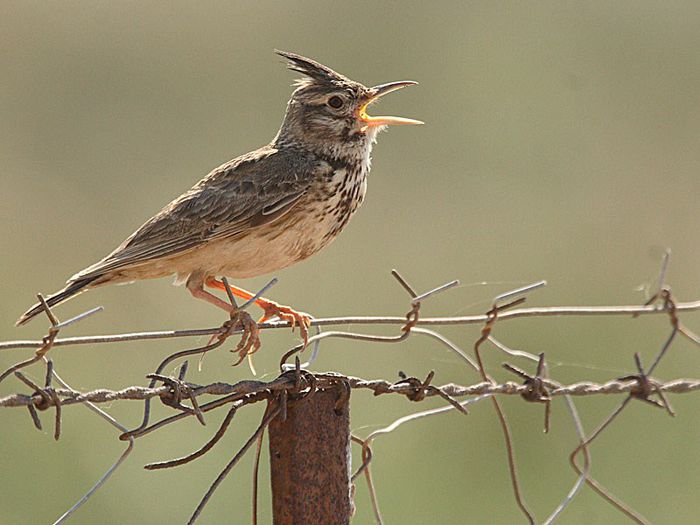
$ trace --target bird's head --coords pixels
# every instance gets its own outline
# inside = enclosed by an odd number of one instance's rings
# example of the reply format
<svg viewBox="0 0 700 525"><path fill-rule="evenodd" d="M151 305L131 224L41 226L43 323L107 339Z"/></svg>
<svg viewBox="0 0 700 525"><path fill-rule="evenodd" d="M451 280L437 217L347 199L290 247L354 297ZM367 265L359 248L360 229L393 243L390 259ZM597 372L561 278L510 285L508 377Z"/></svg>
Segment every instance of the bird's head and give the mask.
<svg viewBox="0 0 700 525"><path fill-rule="evenodd" d="M296 88L289 102L283 125L277 139L304 143L310 146L330 148L334 150L341 148L363 150L370 146L374 140L378 131L389 125L423 124L419 121L407 118L388 116L368 116L367 107L388 93L418 83L413 81L399 81L367 87L346 77L315 61L291 52L275 51L287 60L289 69L302 73L305 76L296 82Z"/></svg>

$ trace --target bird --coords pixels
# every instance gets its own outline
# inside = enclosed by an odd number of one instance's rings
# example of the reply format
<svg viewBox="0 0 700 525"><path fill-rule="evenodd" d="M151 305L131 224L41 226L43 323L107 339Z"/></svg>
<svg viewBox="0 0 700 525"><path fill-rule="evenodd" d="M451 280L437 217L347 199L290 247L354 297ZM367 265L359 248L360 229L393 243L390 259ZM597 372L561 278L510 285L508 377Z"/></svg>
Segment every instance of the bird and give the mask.
<svg viewBox="0 0 700 525"><path fill-rule="evenodd" d="M418 82L398 81L367 87L314 60L292 52L274 50L284 59L289 69L302 75L295 83L281 126L270 143L221 165L163 208L104 258L70 277L64 288L45 299L50 308L88 290L102 286L176 275L176 284L184 284L192 295L226 311L232 316L239 313L234 302L226 302L205 288L229 291L247 301L255 296L249 292L229 284L220 277L239 279L260 276L288 267L313 255L338 237L365 198L373 145L380 131L391 125L411 125L424 123L414 119L389 116L368 116L367 107L387 94ZM259 323L274 317L298 325L305 345L308 339L309 315L261 297L254 300L264 313ZM44 311L45 306L37 302L16 321L19 327ZM243 354L260 346L255 323L244 324L254 335Z"/></svg>

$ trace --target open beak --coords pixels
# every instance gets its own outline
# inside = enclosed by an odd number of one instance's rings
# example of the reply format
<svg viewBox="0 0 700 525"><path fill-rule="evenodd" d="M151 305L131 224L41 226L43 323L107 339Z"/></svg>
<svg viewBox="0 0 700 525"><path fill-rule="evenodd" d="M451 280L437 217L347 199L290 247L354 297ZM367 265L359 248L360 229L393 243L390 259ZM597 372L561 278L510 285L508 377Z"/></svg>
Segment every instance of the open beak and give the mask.
<svg viewBox="0 0 700 525"><path fill-rule="evenodd" d="M417 125L424 123L421 121L408 118L390 116L368 116L366 110L369 105L383 96L389 93L411 85L417 85L418 83L414 81L398 81L379 85L370 88L369 98L366 103L361 106L359 113L359 118L365 123L367 127L373 127L387 125L407 125L412 124Z"/></svg>

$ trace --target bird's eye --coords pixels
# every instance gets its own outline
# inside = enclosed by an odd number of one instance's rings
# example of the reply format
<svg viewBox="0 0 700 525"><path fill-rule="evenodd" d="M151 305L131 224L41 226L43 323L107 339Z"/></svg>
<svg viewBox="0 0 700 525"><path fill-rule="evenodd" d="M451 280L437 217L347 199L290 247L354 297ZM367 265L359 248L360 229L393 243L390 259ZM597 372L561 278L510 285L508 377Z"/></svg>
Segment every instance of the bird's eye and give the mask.
<svg viewBox="0 0 700 525"><path fill-rule="evenodd" d="M339 109L343 106L344 102L342 98L338 96L332 96L328 99L327 103L331 108L335 109Z"/></svg>

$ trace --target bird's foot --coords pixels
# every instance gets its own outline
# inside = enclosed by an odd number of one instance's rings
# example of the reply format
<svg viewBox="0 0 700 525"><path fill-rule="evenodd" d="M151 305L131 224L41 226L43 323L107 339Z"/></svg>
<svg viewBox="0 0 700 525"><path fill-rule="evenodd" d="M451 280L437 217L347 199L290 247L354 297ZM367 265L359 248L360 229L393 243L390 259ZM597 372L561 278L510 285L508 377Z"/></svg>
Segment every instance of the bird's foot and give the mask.
<svg viewBox="0 0 700 525"><path fill-rule="evenodd" d="M250 315L244 311L237 309L231 314L232 318L231 321L242 327L243 331L241 339L235 349L230 351L238 353L239 357L234 366L238 365L245 357L253 354L259 350L261 343L259 336L259 330L257 325Z"/></svg>
<svg viewBox="0 0 700 525"><path fill-rule="evenodd" d="M264 322L274 317L291 323L292 331L297 324L300 328L300 332L305 348L308 342L308 331L311 321L311 316L305 313L297 311L287 306L281 305L268 299L261 297L256 298L254 294L240 288L226 284L214 278L210 278L205 281L207 286L229 292L238 297L248 300L254 299L255 304L264 310L264 315L258 320L258 324ZM211 298L202 297L212 302Z"/></svg>
<svg viewBox="0 0 700 525"><path fill-rule="evenodd" d="M237 346L230 351L238 353L239 359L235 362L233 366L240 364L245 357L257 352L261 345L258 326L248 312L235 308L230 311L230 319L222 325L222 331L214 336L210 342L210 345L215 338L222 342L235 332L242 331L241 338Z"/></svg>
<svg viewBox="0 0 700 525"><path fill-rule="evenodd" d="M297 324L300 330L300 334L305 348L308 342L308 330L311 324L311 315L295 310L288 306L282 305L266 299L259 299L255 303L263 309L264 314L257 322L262 323L272 318L276 317L291 324L292 332Z"/></svg>

